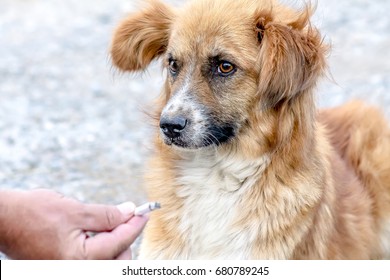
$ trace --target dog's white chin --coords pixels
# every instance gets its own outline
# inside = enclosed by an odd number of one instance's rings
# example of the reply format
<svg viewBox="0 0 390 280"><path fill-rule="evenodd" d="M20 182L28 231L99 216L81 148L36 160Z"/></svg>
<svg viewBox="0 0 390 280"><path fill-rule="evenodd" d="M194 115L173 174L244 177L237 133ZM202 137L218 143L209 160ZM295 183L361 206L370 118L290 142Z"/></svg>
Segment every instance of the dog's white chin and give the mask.
<svg viewBox="0 0 390 280"><path fill-rule="evenodd" d="M178 145L174 143L173 142L170 146L176 150L186 152L194 152L210 150L214 150L218 147L216 144L212 144L205 146L184 146Z"/></svg>
<svg viewBox="0 0 390 280"><path fill-rule="evenodd" d="M164 144L170 147L171 149L180 153L187 153L192 154L190 153L209 152L215 152L220 146L213 143L209 145L204 146L200 146L188 144L184 145L177 144L173 142L170 140L165 140L164 138Z"/></svg>

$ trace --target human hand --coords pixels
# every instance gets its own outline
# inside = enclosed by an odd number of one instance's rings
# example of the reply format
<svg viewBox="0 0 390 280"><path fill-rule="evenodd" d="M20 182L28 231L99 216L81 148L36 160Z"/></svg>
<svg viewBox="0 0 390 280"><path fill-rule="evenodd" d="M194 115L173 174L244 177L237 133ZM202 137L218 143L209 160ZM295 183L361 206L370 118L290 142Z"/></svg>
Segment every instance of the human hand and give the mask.
<svg viewBox="0 0 390 280"><path fill-rule="evenodd" d="M144 217L133 216L134 204L130 202L115 206L111 206L92 204L84 204L50 190L35 190L31 191L0 191L0 250L13 259L130 259L132 255L130 246L142 231L148 219ZM96 232L95 236L89 236L88 232Z"/></svg>

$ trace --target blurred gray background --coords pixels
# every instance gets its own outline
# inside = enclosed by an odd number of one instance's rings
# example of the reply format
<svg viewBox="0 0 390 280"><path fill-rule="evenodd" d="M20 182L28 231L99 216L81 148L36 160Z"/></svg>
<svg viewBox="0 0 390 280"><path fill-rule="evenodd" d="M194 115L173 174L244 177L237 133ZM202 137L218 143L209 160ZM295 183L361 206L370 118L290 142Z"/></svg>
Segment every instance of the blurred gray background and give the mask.
<svg viewBox="0 0 390 280"><path fill-rule="evenodd" d="M120 74L111 66L108 53L109 45L114 27L127 13L133 11L139 1L125 0L0 0L0 188L51 188L85 202L117 204L130 199L139 205L146 200L142 184L145 162L151 147L152 127L144 111L150 110L151 102L158 93L162 84L161 65L154 63L145 74L139 75ZM317 97L319 106L326 107L341 104L352 99L359 98L383 108L388 118L390 115L390 0L318 0L318 7L313 23L321 29L326 42L332 43L332 51L329 59L330 69L334 81L324 79L320 86ZM303 1L293 0L283 0L293 5L302 5ZM185 1L165 0L169 3L177 4Z"/></svg>

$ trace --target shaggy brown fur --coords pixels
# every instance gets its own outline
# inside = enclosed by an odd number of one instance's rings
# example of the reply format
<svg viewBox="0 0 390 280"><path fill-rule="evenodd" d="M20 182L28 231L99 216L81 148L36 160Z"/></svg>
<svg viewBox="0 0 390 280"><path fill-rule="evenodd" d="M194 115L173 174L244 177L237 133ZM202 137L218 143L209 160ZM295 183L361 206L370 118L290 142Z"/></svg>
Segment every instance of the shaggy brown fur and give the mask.
<svg viewBox="0 0 390 280"><path fill-rule="evenodd" d="M168 76L156 112L161 118L161 132L156 138L156 153L152 160L148 172L147 188L151 200L161 201L163 208L153 214L146 230L140 258L183 259L219 258L226 259L365 259L390 257L390 131L382 115L375 109L356 103L316 113L313 95L317 82L324 72L327 49L318 31L309 24L311 9L295 11L273 1L237 0L192 1L181 9L173 9L157 1L151 1L145 9L128 17L117 28L112 45L112 58L115 65L126 71L142 70L155 58L163 56ZM182 118L182 127L167 133L162 119ZM230 65L235 71L223 73Z"/></svg>

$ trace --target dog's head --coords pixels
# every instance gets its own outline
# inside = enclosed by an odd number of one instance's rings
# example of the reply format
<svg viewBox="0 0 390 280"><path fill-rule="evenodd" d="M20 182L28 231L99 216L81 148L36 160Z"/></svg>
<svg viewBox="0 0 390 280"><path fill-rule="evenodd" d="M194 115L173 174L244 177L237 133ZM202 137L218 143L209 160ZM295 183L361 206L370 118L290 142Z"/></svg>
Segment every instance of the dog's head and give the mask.
<svg viewBox="0 0 390 280"><path fill-rule="evenodd" d="M319 33L309 25L310 8L301 12L297 12L270 1L252 0L223 0L217 1L197 0L180 9L173 9L158 1L150 1L147 7L138 13L131 15L120 24L116 31L112 45L112 57L114 64L122 70L133 71L145 69L152 60L162 56L167 74L164 93L165 105L161 108L160 123L161 134L166 144L192 149L223 144L232 140L249 126L257 112L277 107L282 103L288 102L312 88L315 84L324 67L324 51Z"/></svg>

